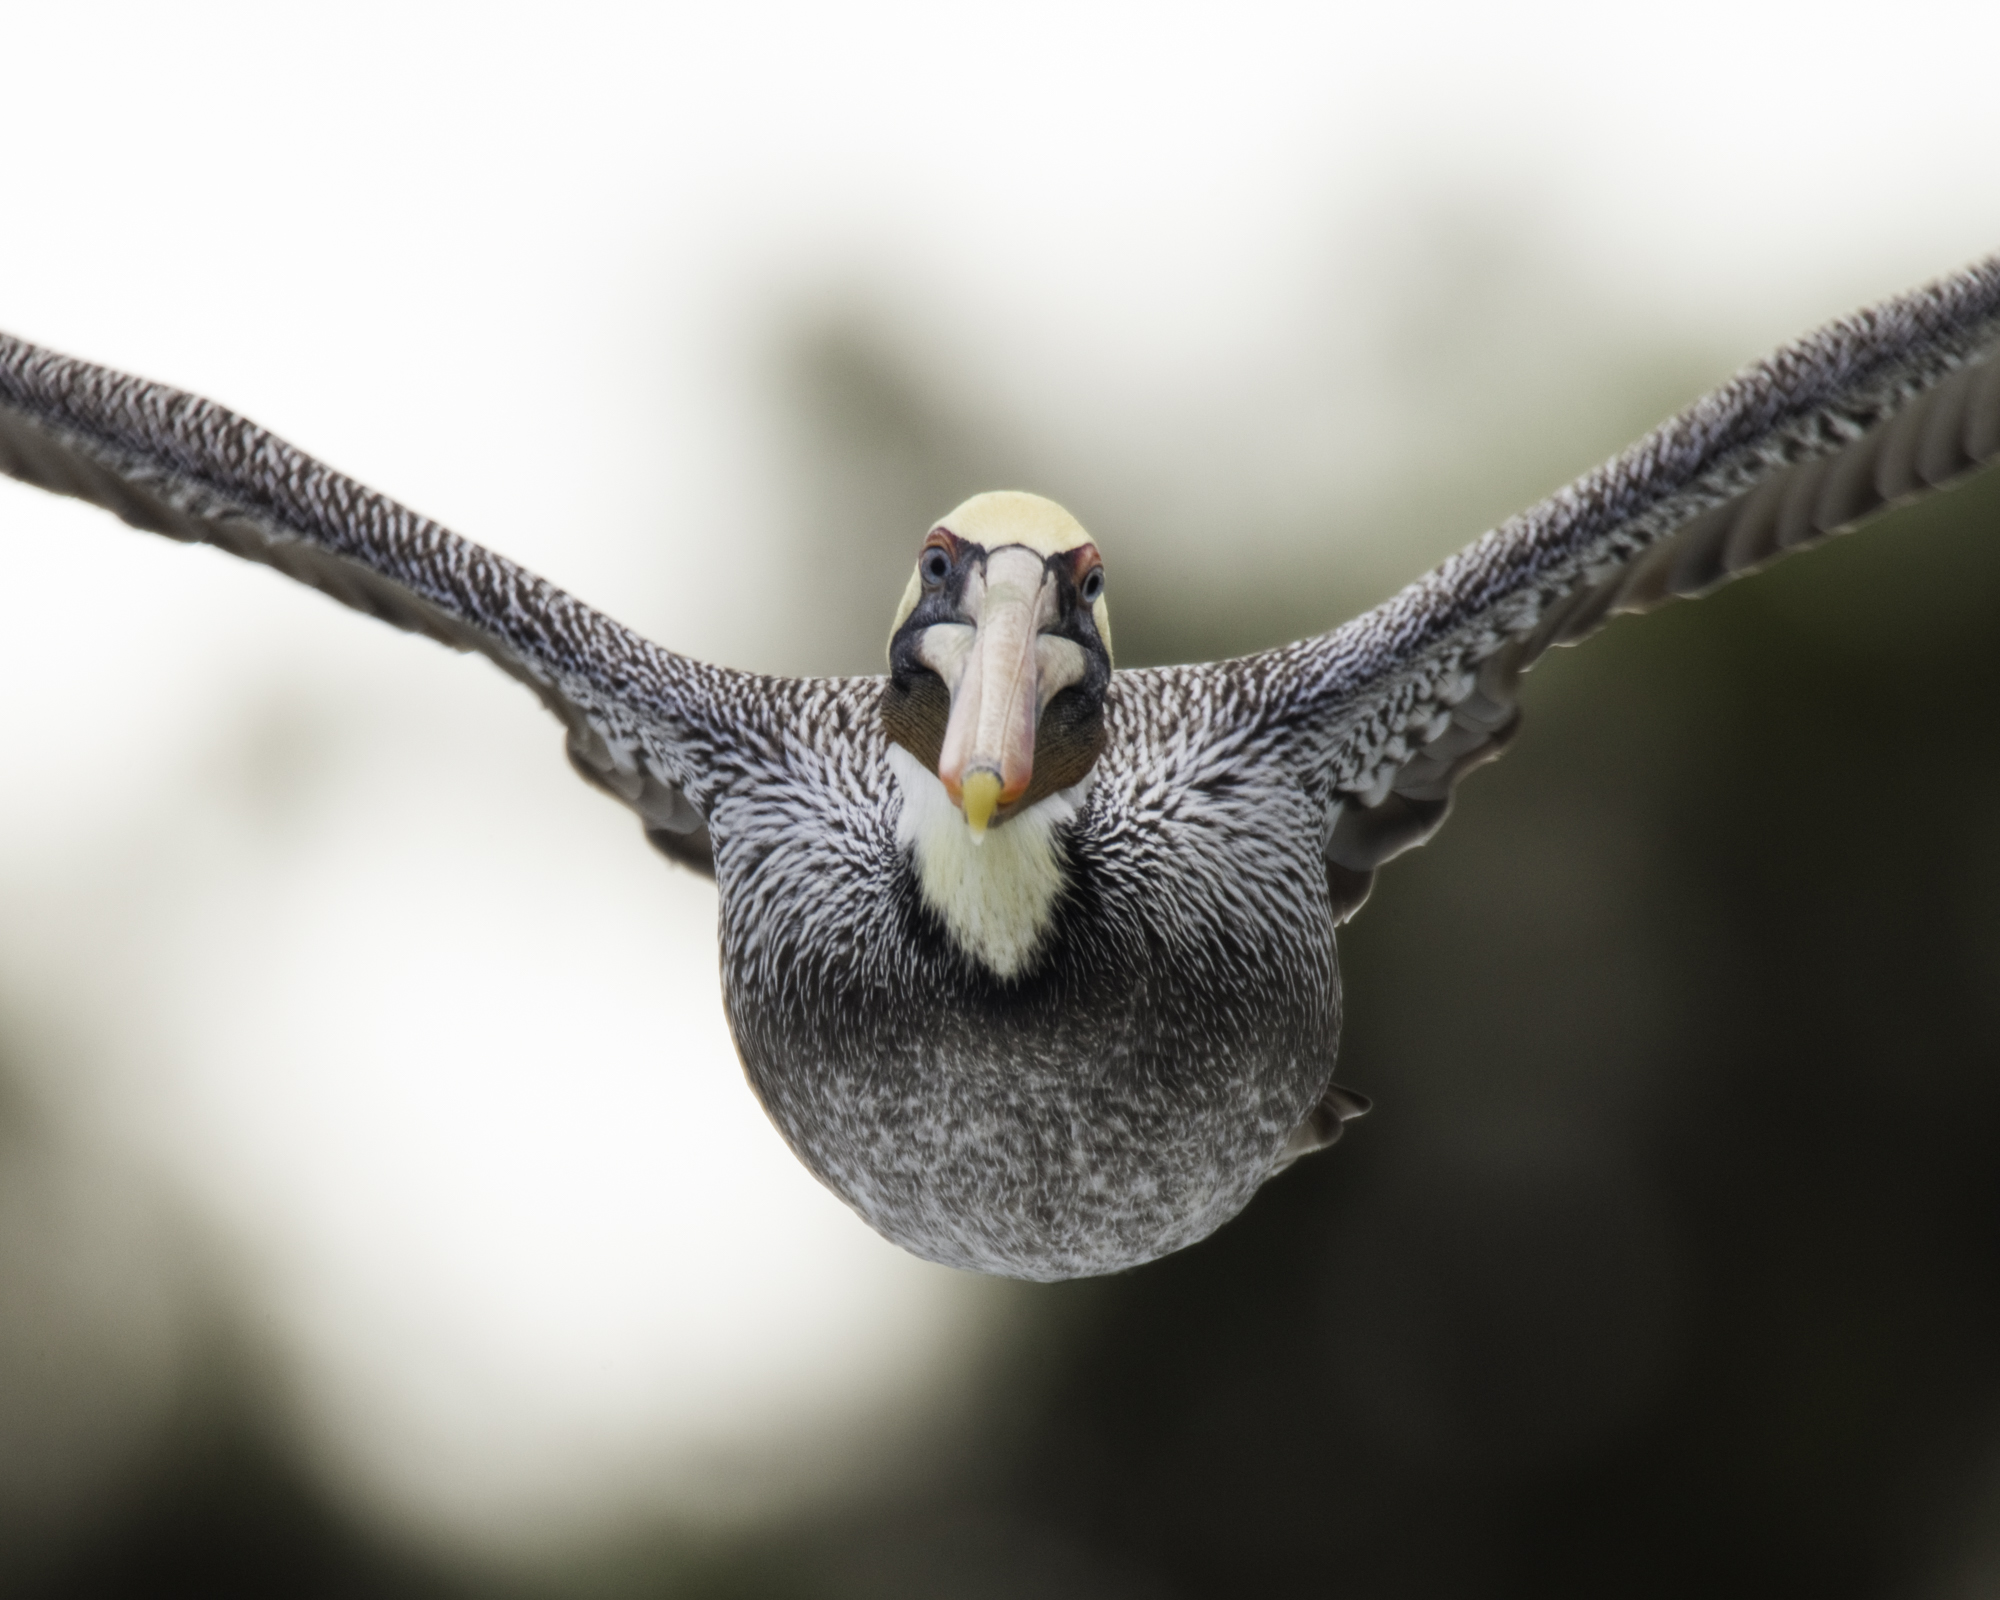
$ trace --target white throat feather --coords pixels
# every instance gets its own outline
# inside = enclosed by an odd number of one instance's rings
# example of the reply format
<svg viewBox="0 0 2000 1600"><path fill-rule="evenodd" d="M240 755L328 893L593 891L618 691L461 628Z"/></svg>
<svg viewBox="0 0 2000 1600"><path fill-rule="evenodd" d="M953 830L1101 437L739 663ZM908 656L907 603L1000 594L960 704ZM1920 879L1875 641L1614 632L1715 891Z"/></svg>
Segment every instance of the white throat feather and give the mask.
<svg viewBox="0 0 2000 1600"><path fill-rule="evenodd" d="M1076 816L1089 790L1090 776L1068 789L1044 797L988 831L983 842L977 841L936 774L900 745L890 743L887 753L904 798L896 833L899 846L912 853L922 898L941 919L960 949L1005 981L1025 970L1053 920L1055 904L1065 886L1067 859L1059 831Z"/></svg>

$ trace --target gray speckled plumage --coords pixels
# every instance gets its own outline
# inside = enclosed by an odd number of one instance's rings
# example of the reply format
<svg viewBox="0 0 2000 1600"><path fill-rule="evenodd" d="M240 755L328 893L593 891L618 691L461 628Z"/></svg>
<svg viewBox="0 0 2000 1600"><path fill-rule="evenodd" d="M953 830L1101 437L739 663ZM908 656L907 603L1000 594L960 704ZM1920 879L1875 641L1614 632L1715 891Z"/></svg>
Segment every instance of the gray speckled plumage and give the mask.
<svg viewBox="0 0 2000 1600"><path fill-rule="evenodd" d="M960 950L916 889L879 715L883 679L780 680L709 667L656 647L533 575L328 469L218 405L0 336L0 471L108 507L131 523L261 560L376 616L488 656L531 687L565 723L578 770L634 808L657 845L719 881L727 1008L751 1082L801 1158L876 1227L921 1255L1034 1278L1114 1270L1192 1243L1239 1210L1276 1165L1338 1131L1330 1083L1341 1011L1333 927L1364 898L1376 866L1436 829L1462 772L1496 751L1515 727L1518 677L1547 646L1579 638L1613 614L1704 589L2000 455L2000 256L1823 330L1756 364L1597 471L1481 539L1384 605L1326 635L1232 662L1115 673L1105 704L1107 747L1060 842L1068 878L1050 931L1025 974L1003 983Z"/></svg>
<svg viewBox="0 0 2000 1600"><path fill-rule="evenodd" d="M1197 667L1118 674L1107 704L1108 746L1064 846L1071 878L1038 963L1019 980L1002 984L957 948L921 898L895 834L899 799L874 716L875 680L794 681L770 685L789 726L839 730L793 747L783 779L721 798L713 812L729 1019L752 1081L803 1160L885 1234L932 1260L1035 1278L1109 1271L1194 1242L1239 1210L1271 1170L1275 1153L1327 1089L1338 1039L1339 989L1317 818L1268 734L1229 733L1228 680Z"/></svg>

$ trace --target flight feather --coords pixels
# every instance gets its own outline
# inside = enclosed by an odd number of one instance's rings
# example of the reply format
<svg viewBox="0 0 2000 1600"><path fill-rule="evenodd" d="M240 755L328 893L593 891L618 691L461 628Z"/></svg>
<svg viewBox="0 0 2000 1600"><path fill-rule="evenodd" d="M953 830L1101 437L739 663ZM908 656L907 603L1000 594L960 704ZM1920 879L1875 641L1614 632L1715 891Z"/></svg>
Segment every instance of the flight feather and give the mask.
<svg viewBox="0 0 2000 1600"><path fill-rule="evenodd" d="M1324 808L1329 876L1344 914L1365 897L1375 867L1428 838L1443 821L1457 779L1501 748L1517 727L1519 678L1549 646L1577 642L1614 615L1694 594L1856 525L1893 504L1951 483L2000 455L2000 255L1833 323L1753 364L1607 463L1487 534L1382 605L1325 635L1218 666L1259 709L1258 720L1292 737L1301 778Z"/></svg>
<svg viewBox="0 0 2000 1600"><path fill-rule="evenodd" d="M566 725L570 757L583 775L633 807L660 848L696 870L713 871L705 818L709 795L730 773L739 717L756 680L667 652L530 572L321 463L228 409L203 398L65 356L0 333L0 472L99 505L137 527L211 545L276 568L363 612L488 658L531 688Z"/></svg>

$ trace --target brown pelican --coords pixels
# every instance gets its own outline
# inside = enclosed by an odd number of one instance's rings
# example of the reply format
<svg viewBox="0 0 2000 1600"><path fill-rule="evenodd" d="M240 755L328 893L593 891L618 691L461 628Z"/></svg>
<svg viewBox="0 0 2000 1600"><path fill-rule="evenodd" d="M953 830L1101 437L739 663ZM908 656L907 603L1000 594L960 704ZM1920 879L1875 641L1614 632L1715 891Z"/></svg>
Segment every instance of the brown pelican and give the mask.
<svg viewBox="0 0 2000 1600"><path fill-rule="evenodd" d="M1513 736L1519 678L1548 647L1580 640L1612 615L1701 591L1965 474L2000 452L2000 255L1834 324L1755 364L1596 471L1485 536L1377 609L1317 638L1229 662L1114 672L1104 561L1082 527L1051 501L1016 492L975 495L928 530L892 625L886 678L783 680L706 666L655 646L546 582L330 469L214 403L0 336L0 469L110 509L132 524L262 561L365 612L493 659L561 718L578 772L631 807L660 850L718 881L726 1008L750 1083L799 1158L878 1230L924 1257L982 1271L1049 1279L1116 1270L1191 1244L1235 1214L1275 1170L1332 1140L1367 1103L1331 1083L1341 1020L1335 927L1362 905L1377 868L1439 827L1458 779Z"/></svg>

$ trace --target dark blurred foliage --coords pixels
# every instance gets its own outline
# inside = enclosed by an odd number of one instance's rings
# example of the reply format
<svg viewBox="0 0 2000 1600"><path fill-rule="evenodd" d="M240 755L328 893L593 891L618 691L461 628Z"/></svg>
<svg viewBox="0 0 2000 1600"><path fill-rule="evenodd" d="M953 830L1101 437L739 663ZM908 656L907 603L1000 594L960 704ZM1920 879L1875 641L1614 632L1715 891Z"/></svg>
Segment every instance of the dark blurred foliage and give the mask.
<svg viewBox="0 0 2000 1600"><path fill-rule="evenodd" d="M969 1418L820 1508L736 1534L647 1531L508 1580L445 1575L362 1536L223 1398L190 1407L158 1458L92 1525L22 1569L8 1593L807 1597L1603 1596L1980 1596L2000 1590L2000 545L2000 474L1713 596L1619 624L1530 680L1526 732L1502 763L1473 777L1437 841L1391 867L1342 941L1350 1008L1340 1076L1378 1102L1340 1145L1274 1182L1242 1218L1196 1249L1115 1279L1020 1290L1023 1334L984 1376ZM836 605L865 608L870 626L823 648L861 653L927 519L987 481L1035 482L1032 443L988 442L858 325L830 324L800 344L824 548L865 550L870 574ZM1134 539L1107 540L1126 661L1266 644L1297 630L1295 584L1339 594L1339 575L1305 548L1274 612L1247 590L1148 593ZM1631 433L1678 396L1673 361L1598 387L1593 427ZM1574 433L1498 475L1525 496L1619 441ZM1478 503L1464 484L1482 465L1444 451L1430 505Z"/></svg>
<svg viewBox="0 0 2000 1600"><path fill-rule="evenodd" d="M127 1493L114 1496L98 1517L54 1545L24 1556L9 1572L8 1595L87 1600L102 1596L197 1600L253 1600L277 1596L316 1600L440 1600L477 1592L436 1563L392 1547L353 1524L256 1420L239 1415L233 1395L192 1396L186 1414L156 1442L154 1458Z"/></svg>

